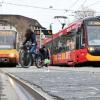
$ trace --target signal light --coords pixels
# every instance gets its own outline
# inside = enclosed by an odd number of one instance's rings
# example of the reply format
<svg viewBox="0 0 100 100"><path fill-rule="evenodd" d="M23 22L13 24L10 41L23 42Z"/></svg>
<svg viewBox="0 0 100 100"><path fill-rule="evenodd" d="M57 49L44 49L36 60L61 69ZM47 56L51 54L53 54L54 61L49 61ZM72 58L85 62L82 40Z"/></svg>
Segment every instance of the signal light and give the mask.
<svg viewBox="0 0 100 100"><path fill-rule="evenodd" d="M45 35L52 35L52 30L48 30L43 29L39 30L35 30L33 31L37 34L35 35L40 35L40 31L41 32Z"/></svg>

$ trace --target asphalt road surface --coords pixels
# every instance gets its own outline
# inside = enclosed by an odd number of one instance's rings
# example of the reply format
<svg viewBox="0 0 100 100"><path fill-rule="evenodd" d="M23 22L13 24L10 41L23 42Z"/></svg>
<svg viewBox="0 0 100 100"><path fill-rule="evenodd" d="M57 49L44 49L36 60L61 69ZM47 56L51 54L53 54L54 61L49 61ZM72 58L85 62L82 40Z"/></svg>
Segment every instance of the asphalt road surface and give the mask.
<svg viewBox="0 0 100 100"><path fill-rule="evenodd" d="M33 67L27 68L1 68L4 70L13 74L18 77L19 77L24 80L30 84L34 85L40 88L45 92L46 92L51 95L56 96L62 99L63 100L100 100L100 68L86 67L74 68L73 66L72 68L66 67L54 67L44 68L38 69L32 66Z"/></svg>

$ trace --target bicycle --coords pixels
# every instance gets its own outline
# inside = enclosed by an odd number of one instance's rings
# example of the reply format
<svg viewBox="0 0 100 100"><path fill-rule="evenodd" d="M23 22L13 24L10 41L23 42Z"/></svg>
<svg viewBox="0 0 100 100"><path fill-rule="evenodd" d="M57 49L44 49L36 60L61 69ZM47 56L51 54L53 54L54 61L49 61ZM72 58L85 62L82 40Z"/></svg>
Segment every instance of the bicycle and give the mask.
<svg viewBox="0 0 100 100"><path fill-rule="evenodd" d="M26 43L26 44L20 47L19 56L19 61L20 65L24 68L27 68L33 65L34 63L37 68L41 68L42 66L41 61L42 63L41 57L39 53L40 52L30 53L30 48L31 50L32 44L29 42Z"/></svg>

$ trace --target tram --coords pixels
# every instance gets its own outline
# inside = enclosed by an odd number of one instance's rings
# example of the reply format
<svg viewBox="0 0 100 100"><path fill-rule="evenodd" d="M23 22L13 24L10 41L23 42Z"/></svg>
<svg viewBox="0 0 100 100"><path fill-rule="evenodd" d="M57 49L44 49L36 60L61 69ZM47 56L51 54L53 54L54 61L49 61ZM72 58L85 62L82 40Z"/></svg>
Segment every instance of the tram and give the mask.
<svg viewBox="0 0 100 100"><path fill-rule="evenodd" d="M0 26L0 66L3 64L7 65L16 66L18 64L19 60L18 45L18 41L19 43L18 38L18 33L15 27L11 26Z"/></svg>
<svg viewBox="0 0 100 100"><path fill-rule="evenodd" d="M52 35L53 36L44 40L44 45L45 45L50 49L51 53L51 57L52 65L61 65L78 66L85 65L100 66L100 16L95 17L87 18L86 18L82 20L77 21L70 24L67 28L63 29L57 33Z"/></svg>

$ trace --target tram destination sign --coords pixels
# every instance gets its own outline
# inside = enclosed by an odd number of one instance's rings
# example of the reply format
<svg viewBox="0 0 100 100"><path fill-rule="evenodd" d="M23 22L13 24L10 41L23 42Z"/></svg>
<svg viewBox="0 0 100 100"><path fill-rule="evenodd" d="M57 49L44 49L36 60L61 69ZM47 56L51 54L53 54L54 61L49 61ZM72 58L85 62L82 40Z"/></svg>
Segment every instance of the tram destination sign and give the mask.
<svg viewBox="0 0 100 100"><path fill-rule="evenodd" d="M95 26L93 25L97 26L100 26L100 21L88 21L88 25L93 26L91 25Z"/></svg>

